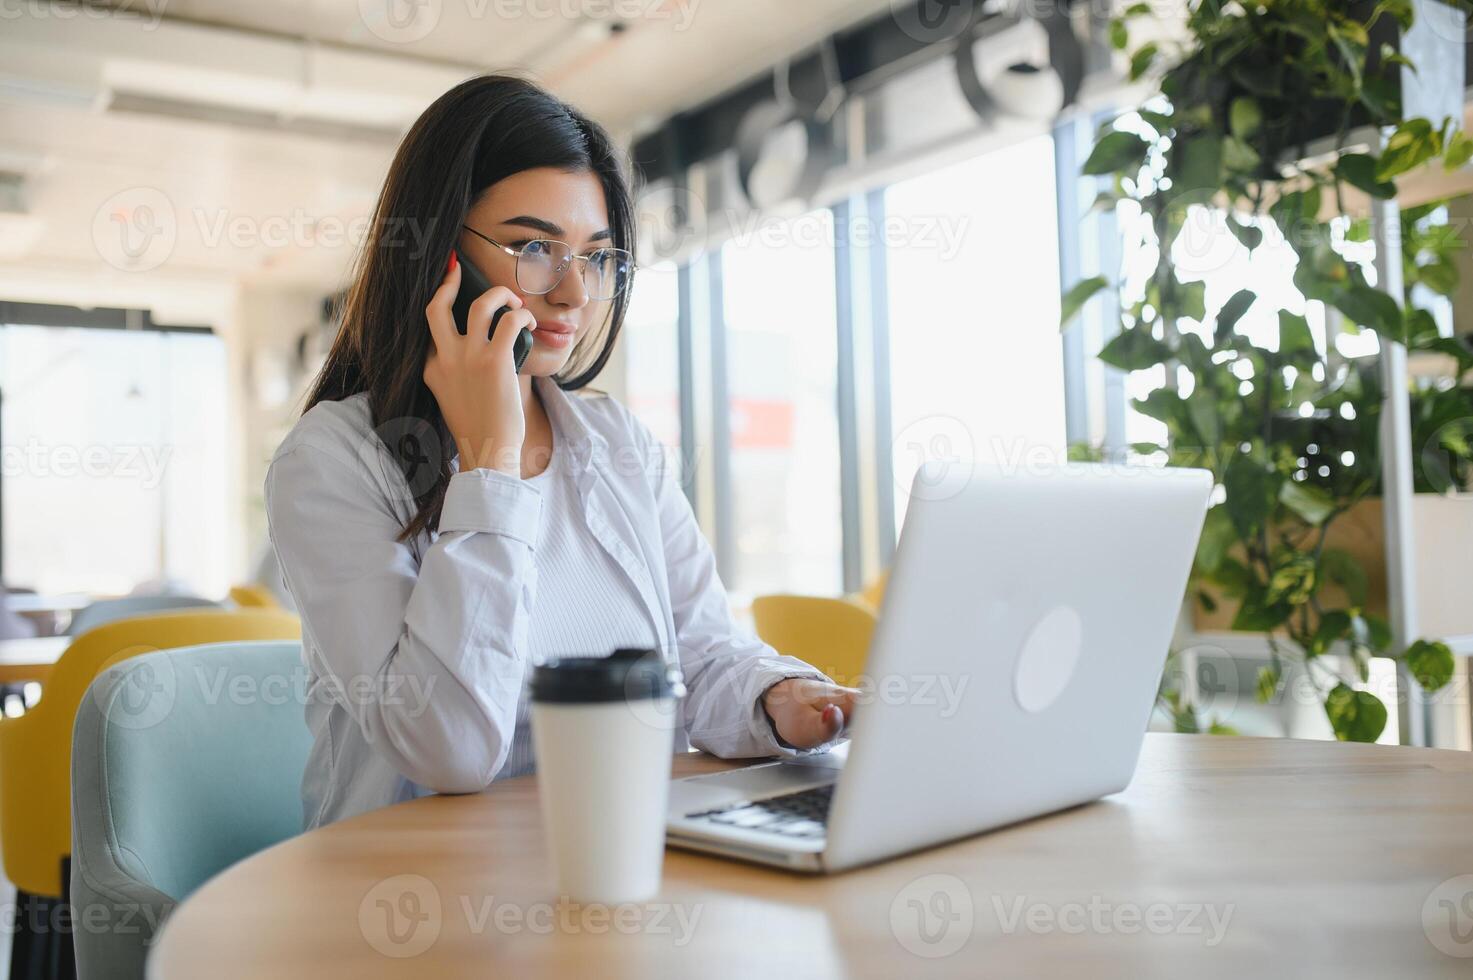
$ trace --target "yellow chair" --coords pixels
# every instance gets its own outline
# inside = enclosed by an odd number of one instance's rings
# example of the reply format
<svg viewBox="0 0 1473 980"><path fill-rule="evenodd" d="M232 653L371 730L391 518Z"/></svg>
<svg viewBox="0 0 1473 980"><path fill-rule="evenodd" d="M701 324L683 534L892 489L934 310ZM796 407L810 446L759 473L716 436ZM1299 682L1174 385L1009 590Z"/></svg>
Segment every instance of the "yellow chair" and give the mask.
<svg viewBox="0 0 1473 980"><path fill-rule="evenodd" d="M850 598L869 608L871 612L877 615L881 607L883 597L888 580L890 570L886 569L857 593L853 594Z"/></svg>
<svg viewBox="0 0 1473 980"><path fill-rule="evenodd" d="M232 587L229 591L229 599L242 609L266 609L279 610L283 608L272 593L264 586L253 583L244 583Z"/></svg>
<svg viewBox="0 0 1473 980"><path fill-rule="evenodd" d="M756 597L752 602L752 612L756 631L760 638L782 653L799 658L822 670L840 684L854 685L862 673L876 622L875 614L862 604L847 599L782 594Z"/></svg>
<svg viewBox="0 0 1473 980"><path fill-rule="evenodd" d="M300 623L296 616L281 611L248 610L236 612L179 612L127 619L100 626L76 638L56 662L37 705L20 716L0 719L0 847L5 873L21 893L56 898L64 896L63 863L71 853L71 809L70 790L72 731L79 705L92 681L106 668L124 659L157 650L230 641L299 639Z"/></svg>

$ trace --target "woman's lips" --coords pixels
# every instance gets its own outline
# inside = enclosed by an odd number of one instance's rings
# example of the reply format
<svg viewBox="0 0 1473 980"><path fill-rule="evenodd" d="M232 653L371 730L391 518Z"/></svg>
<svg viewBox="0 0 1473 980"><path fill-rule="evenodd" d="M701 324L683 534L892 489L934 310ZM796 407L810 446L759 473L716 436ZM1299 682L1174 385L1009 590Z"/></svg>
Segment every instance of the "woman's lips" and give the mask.
<svg viewBox="0 0 1473 980"><path fill-rule="evenodd" d="M571 325L556 321L538 322L533 334L535 343L557 348L565 348L571 345L575 336L575 330Z"/></svg>

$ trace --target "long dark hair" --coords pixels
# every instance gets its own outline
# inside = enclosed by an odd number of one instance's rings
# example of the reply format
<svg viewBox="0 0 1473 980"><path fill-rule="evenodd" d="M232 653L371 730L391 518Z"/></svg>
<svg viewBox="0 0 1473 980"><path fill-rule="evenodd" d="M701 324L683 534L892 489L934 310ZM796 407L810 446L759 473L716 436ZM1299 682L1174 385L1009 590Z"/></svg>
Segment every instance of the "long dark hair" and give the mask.
<svg viewBox="0 0 1473 980"><path fill-rule="evenodd" d="M404 541L437 524L449 480L452 442L436 401L421 376L432 343L424 312L441 279L465 217L482 192L500 180L523 171L543 167L596 174L605 192L613 244L632 251L636 230L628 164L604 128L529 80L509 75L484 75L467 80L441 96L419 117L398 148L374 211L369 237L357 261L342 311L342 324L304 408L367 391L373 424L410 486L416 510L399 537ZM585 387L605 366L624 321L629 295L627 288L616 298L602 328L590 331L555 382L565 391ZM425 443L440 447L433 461L425 457Z"/></svg>

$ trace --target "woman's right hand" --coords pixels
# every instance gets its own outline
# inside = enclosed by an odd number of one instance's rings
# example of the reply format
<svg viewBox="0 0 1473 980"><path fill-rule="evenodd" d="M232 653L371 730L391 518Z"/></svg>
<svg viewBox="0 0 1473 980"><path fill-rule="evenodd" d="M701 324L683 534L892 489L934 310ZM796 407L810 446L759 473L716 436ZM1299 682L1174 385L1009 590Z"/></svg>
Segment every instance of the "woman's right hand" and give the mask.
<svg viewBox="0 0 1473 980"><path fill-rule="evenodd" d="M460 455L460 471L486 467L520 478L525 426L521 392L512 350L514 341L523 326L535 330L535 319L523 307L523 301L507 287L495 286L471 302L466 335L459 334L451 309L461 284L461 268L453 251L446 275L425 310L434 344L424 366L423 379L436 399ZM492 314L505 305L512 309L501 317L495 334L488 339Z"/></svg>

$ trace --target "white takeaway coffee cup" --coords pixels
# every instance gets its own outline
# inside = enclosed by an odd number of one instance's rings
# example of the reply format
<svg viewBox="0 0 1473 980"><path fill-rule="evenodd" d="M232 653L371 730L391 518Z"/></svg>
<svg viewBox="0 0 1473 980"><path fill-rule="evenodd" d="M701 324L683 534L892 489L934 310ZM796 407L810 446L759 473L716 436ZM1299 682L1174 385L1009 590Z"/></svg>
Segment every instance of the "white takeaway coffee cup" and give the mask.
<svg viewBox="0 0 1473 980"><path fill-rule="evenodd" d="M573 902L613 904L648 900L660 889L674 732L684 691L679 668L666 662L658 651L625 648L604 657L559 658L535 666L531 682L532 728L544 831L560 894Z"/></svg>

